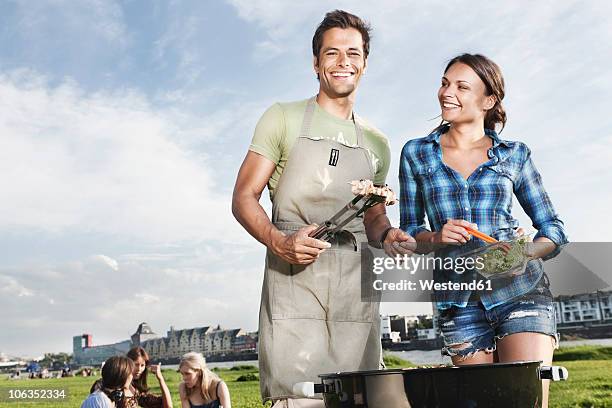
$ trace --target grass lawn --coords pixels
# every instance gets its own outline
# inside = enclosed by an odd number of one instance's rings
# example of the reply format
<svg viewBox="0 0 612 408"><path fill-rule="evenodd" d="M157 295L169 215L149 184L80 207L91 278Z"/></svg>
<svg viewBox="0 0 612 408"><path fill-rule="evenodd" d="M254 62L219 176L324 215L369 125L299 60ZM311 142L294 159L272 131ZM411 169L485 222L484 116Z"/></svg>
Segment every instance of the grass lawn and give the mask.
<svg viewBox="0 0 612 408"><path fill-rule="evenodd" d="M58 379L8 380L0 379L0 407L12 408L23 407L74 407L78 408L89 393L90 387L96 378L90 377L70 377ZM220 370L216 372L228 385L232 401L232 408L262 407L259 392L259 381L238 382L237 378L248 373L257 373L257 367L238 371L232 370ZM6 402L7 390L12 388L26 389L31 388L37 389L63 388L67 390L68 398L64 400L52 400L48 401L40 400L33 402ZM162 370L167 383L173 397L174 407L181 407L178 391L178 386L181 380L181 375L174 370ZM154 376L149 375L148 380L152 392L159 394L160 390Z"/></svg>
<svg viewBox="0 0 612 408"><path fill-rule="evenodd" d="M551 408L597 408L612 407L612 359L602 359L610 356L610 348L584 347L567 348L559 351L559 364L565 366L570 372L569 380L564 382L551 383ZM12 381L0 379L0 406L9 408L38 406L45 407L78 407L87 395L94 378L73 377L61 379L31 380ZM228 385L232 398L232 408L250 408L261 407L258 381L238 382L236 378L249 373L257 374L257 369L253 367L240 370L222 370L216 371ZM7 390L11 388L40 388L66 388L69 396L65 401L6 402ZM176 371L164 370L164 376L173 395L174 406L180 408L177 388L181 377ZM409 362L393 357L386 359L388 368L412 366ZM149 381L150 385L155 385L155 378L150 376ZM152 387L153 392L159 392L159 387ZM568 357L584 359L570 361Z"/></svg>

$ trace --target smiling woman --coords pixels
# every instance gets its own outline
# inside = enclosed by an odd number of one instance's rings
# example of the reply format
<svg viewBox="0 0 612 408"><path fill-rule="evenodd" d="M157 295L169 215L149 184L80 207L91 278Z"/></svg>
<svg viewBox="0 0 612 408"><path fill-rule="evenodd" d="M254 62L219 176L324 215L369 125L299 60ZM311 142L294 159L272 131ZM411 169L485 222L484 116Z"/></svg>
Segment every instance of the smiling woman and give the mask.
<svg viewBox="0 0 612 408"><path fill-rule="evenodd" d="M136 346L129 350L126 356L134 362L133 380L126 394L125 402L123 408L137 407L162 408L172 408L172 399L161 370L161 365L153 365L149 364L149 357L147 352L140 346ZM159 386L162 392L161 396L155 395L149 392L149 388L147 382L147 377L149 370L153 373L159 383Z"/></svg>
<svg viewBox="0 0 612 408"><path fill-rule="evenodd" d="M400 169L401 194L400 207L402 228L421 242L447 244L463 245L474 239L469 231L479 230L500 240L509 241L514 237L518 221L511 215L514 194L538 231L534 239L544 251L537 256L544 259L552 257L567 240L563 224L554 209L531 158L531 152L524 143L500 139L496 131L496 126L504 127L507 118L501 102L504 97L504 80L498 65L482 55L463 54L451 60L445 69L438 95L443 122L429 136L408 141L402 151ZM528 262L524 273L495 287L493 291L471 290L456 292L434 292L444 343L443 354L450 356L456 365L535 360L550 364L558 340L552 296L541 260ZM456 269L436 270L433 277L439 280L455 280L460 272ZM548 379L543 382L542 407L546 407L548 398ZM428 218L431 230L425 228L425 212Z"/></svg>
<svg viewBox="0 0 612 408"><path fill-rule="evenodd" d="M438 92L438 97L442 110L442 123L454 123L458 124L462 121L469 122L474 120L484 113L484 129L495 130L497 123L501 125L500 133L504 129L507 118L502 103L505 95L504 80L499 67L494 62L475 56L464 55L450 60L441 82L441 86ZM484 82L482 78L488 79Z"/></svg>

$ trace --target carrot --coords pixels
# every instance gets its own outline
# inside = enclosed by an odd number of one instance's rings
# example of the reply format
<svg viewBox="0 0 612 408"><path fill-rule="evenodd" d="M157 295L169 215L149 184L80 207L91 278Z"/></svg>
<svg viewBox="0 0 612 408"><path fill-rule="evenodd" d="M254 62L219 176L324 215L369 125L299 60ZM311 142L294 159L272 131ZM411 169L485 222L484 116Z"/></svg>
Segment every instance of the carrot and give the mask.
<svg viewBox="0 0 612 408"><path fill-rule="evenodd" d="M499 242L494 238L490 237L490 236L479 231L471 228L469 227L464 227L470 234L488 243L494 243Z"/></svg>

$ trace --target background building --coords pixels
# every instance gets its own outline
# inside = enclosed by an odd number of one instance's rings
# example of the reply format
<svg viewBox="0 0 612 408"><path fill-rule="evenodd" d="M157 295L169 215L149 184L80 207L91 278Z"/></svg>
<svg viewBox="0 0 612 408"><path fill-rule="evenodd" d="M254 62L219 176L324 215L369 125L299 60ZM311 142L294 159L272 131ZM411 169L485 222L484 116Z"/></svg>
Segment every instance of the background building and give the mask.
<svg viewBox="0 0 612 408"><path fill-rule="evenodd" d="M561 327L582 326L612 325L612 291L600 291L600 292L581 294L570 296L560 296L555 299L555 311L557 322Z"/></svg>
<svg viewBox="0 0 612 408"><path fill-rule="evenodd" d="M155 333L153 332L149 325L145 322L138 325L138 327L135 333L131 337L132 345L136 346L140 345L146 341L160 337Z"/></svg>
<svg viewBox="0 0 612 408"><path fill-rule="evenodd" d="M73 362L78 365L92 365L97 366L110 357L117 355L125 355L132 345L131 341L127 340L112 344L93 346L93 337L90 333L77 336L73 336Z"/></svg>
<svg viewBox="0 0 612 408"><path fill-rule="evenodd" d="M202 353L205 357L222 357L236 355L243 355L247 353L256 353L258 336L257 332L247 333L241 329L223 329L219 326L215 327L208 326L176 330L171 326L165 337L161 337L155 333L147 323L143 322L138 327L131 339L112 344L94 346L92 334L85 334L73 337L73 362L78 365L99 365L108 358L115 355L125 355L132 346L142 346L147 352L152 361L169 361L178 360L183 354L193 351Z"/></svg>

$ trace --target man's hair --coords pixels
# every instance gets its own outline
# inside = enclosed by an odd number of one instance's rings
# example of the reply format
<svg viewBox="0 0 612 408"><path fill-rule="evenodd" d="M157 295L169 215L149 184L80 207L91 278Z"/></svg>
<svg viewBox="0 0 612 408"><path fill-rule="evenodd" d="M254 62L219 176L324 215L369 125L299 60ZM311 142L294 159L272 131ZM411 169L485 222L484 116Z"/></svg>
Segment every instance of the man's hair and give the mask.
<svg viewBox="0 0 612 408"><path fill-rule="evenodd" d="M313 54L317 59L320 53L323 41L323 36L326 31L333 28L340 28L344 29L353 28L360 32L363 40L364 59L368 57L369 53L369 48L371 28L369 23L354 15L342 10L335 10L327 13L322 21L317 28L312 40L312 46Z"/></svg>

